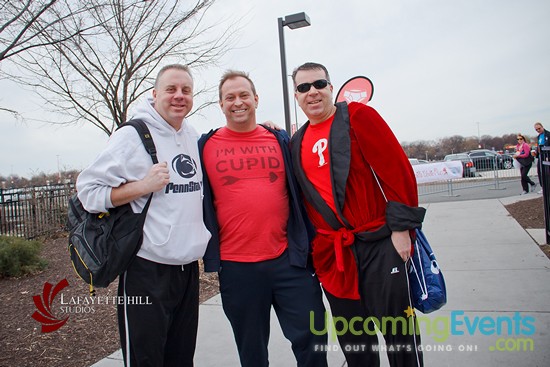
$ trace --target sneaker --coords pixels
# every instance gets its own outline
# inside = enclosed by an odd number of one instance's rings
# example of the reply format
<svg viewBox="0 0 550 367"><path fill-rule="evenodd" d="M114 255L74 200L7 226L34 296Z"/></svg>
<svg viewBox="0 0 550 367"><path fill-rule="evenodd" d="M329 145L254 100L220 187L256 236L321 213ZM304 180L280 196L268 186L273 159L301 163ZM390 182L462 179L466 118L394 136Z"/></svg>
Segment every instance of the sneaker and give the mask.
<svg viewBox="0 0 550 367"><path fill-rule="evenodd" d="M529 184L531 185L531 189L530 192L535 192L535 190L537 186L537 184L535 183L531 183L533 184Z"/></svg>
<svg viewBox="0 0 550 367"><path fill-rule="evenodd" d="M543 190L542 189L537 192L539 194L543 194Z"/></svg>
<svg viewBox="0 0 550 367"><path fill-rule="evenodd" d="M523 192L519 195L524 195L529 193L526 191L521 191Z"/></svg>

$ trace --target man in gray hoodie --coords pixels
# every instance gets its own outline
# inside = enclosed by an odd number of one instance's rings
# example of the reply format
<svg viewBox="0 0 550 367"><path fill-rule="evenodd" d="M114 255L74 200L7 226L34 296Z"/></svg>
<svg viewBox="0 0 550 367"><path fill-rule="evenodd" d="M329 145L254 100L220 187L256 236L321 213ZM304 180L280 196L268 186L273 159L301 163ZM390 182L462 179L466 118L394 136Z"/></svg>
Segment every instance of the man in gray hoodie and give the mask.
<svg viewBox="0 0 550 367"><path fill-rule="evenodd" d="M158 74L151 97L141 102L133 118L142 120L147 124L157 149L158 164L153 164L136 130L132 128L118 129L111 137L107 146L90 166L81 173L77 181L78 196L86 210L93 212L107 212L110 208L129 203L135 212L141 212L150 194L154 192L143 230L143 243L135 259L119 280L119 296L148 298L147 304L131 304L127 302L118 305L119 332L126 366L193 366L198 320L199 273L197 260L202 257L211 236L203 223L202 200L202 175L197 144L198 134L184 119L193 107L193 79L187 66L175 64L163 67Z"/></svg>

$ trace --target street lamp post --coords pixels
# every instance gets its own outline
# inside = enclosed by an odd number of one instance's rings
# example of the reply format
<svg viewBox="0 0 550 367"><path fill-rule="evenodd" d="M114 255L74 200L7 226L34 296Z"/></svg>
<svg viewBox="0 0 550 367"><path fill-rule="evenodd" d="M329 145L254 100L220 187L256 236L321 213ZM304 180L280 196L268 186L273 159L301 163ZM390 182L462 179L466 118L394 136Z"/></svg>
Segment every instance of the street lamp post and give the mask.
<svg viewBox="0 0 550 367"><path fill-rule="evenodd" d="M291 134L290 113L289 99L288 84L286 68L286 60L284 40L284 33L283 29L285 25L292 29L306 27L311 25L310 19L305 12L289 15L284 18L278 18L278 23L279 41L281 62L281 66L283 89L283 96L285 119L285 127L288 133Z"/></svg>

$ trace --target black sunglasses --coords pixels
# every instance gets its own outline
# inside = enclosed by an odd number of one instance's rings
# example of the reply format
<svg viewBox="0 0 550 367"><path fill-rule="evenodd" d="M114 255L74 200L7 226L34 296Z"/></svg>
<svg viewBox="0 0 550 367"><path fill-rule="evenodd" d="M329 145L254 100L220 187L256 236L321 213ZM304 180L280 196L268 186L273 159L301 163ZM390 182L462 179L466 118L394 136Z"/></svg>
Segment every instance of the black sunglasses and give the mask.
<svg viewBox="0 0 550 367"><path fill-rule="evenodd" d="M312 83L303 83L297 86L296 89L298 92L303 93L308 92L311 88L311 86L315 87L315 89L319 90L324 88L331 83L328 80L324 79L319 79L321 80L317 80Z"/></svg>

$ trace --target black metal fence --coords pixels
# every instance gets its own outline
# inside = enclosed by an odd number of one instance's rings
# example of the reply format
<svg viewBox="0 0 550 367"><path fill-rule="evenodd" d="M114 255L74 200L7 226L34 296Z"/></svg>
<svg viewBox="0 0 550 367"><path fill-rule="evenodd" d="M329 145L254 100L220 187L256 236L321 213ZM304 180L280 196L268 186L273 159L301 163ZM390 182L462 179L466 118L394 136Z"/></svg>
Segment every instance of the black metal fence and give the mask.
<svg viewBox="0 0 550 367"><path fill-rule="evenodd" d="M11 189L0 189L0 235L6 235L23 237L29 239L56 231L63 230L66 224L68 199L75 190L73 183L63 184Z"/></svg>

